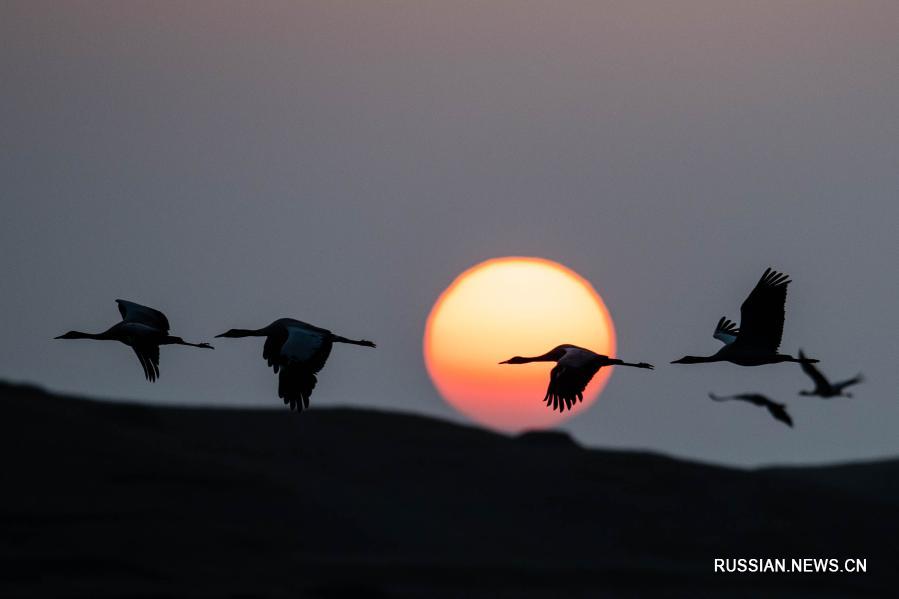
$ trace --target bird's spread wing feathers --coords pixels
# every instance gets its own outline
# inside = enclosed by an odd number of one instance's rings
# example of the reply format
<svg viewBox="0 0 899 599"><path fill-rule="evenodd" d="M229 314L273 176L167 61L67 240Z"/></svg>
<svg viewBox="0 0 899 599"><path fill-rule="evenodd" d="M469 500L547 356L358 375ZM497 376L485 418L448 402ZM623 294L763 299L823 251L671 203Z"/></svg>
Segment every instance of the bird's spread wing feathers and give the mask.
<svg viewBox="0 0 899 599"><path fill-rule="evenodd" d="M555 410L563 411L571 408L575 403L582 401L585 388L602 365L595 354L584 350L569 349L550 372L550 382L544 400L546 404Z"/></svg>
<svg viewBox="0 0 899 599"><path fill-rule="evenodd" d="M787 287L790 282L788 276L768 268L741 307L740 333L737 340L740 345L766 352L776 353L781 343L785 314L785 306Z"/></svg>
<svg viewBox="0 0 899 599"><path fill-rule="evenodd" d="M278 392L283 401L292 410L302 411L308 408L311 394L317 382L316 375L303 363L290 363L283 366L280 371Z"/></svg>
<svg viewBox="0 0 899 599"><path fill-rule="evenodd" d="M735 322L730 320L725 317L721 317L717 324L713 337L721 341L726 345L729 345L736 341L740 331Z"/></svg>
<svg viewBox="0 0 899 599"><path fill-rule="evenodd" d="M278 373L282 364L281 351L282 347L288 339L288 332L286 328L282 327L278 327L268 335L264 344L263 351L263 357L267 362L268 366L273 368L274 372Z"/></svg>
<svg viewBox="0 0 899 599"><path fill-rule="evenodd" d="M166 333L170 330L170 325L166 317L161 311L126 300L117 299L116 302L123 321L143 324L160 330Z"/></svg>
<svg viewBox="0 0 899 599"><path fill-rule="evenodd" d="M158 345L146 344L134 344L132 347L144 371L147 381L154 382L159 376L159 368L160 354Z"/></svg>

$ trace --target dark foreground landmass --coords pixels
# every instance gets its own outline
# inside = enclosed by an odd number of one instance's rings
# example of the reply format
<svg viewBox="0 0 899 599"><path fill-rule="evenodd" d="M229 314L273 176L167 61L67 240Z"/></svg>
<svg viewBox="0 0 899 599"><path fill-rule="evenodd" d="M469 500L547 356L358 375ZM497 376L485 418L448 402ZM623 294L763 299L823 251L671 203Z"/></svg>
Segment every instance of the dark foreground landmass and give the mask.
<svg viewBox="0 0 899 599"><path fill-rule="evenodd" d="M300 416L284 411L181 409L102 403L52 395L33 388L0 384L0 446L3 463L0 493L0 597L383 597L810 596L884 596L894 594L899 557L899 464L897 460L831 467L737 470L687 462L650 454L582 449L564 435L534 434L516 439L423 417L355 409L315 409ZM711 574L714 557L867 557L867 574Z"/></svg>

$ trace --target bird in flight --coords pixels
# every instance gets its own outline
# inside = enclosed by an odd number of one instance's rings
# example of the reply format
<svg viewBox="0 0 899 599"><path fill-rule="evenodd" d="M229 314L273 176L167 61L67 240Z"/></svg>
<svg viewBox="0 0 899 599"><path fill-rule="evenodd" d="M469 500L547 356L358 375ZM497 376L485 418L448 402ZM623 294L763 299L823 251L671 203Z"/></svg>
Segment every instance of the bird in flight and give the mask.
<svg viewBox="0 0 899 599"><path fill-rule="evenodd" d="M644 362L638 363L629 363L603 355L575 345L560 345L543 355L532 357L515 356L499 364L522 364L534 362L557 362L550 373L550 382L543 401L554 410L564 411L583 399L583 392L587 385L601 367L617 365L648 369L654 369L652 365Z"/></svg>
<svg viewBox="0 0 899 599"><path fill-rule="evenodd" d="M54 339L85 339L118 341L132 348L140 362L147 380L153 383L159 376L159 362L160 358L159 347L163 345L182 345L201 348L214 349L209 343L189 343L178 337L169 335L170 326L167 318L161 311L129 301L117 299L116 303L123 320L101 333L87 333L76 331L70 331Z"/></svg>
<svg viewBox="0 0 899 599"><path fill-rule="evenodd" d="M330 331L295 319L281 318L258 330L231 329L217 336L227 338L266 337L263 349L263 358L279 377L278 395L293 410L301 411L309 407L309 400L317 381L316 375L323 367L328 358L334 343L344 343L374 348L375 343L365 340L353 340L334 334Z"/></svg>
<svg viewBox="0 0 899 599"><path fill-rule="evenodd" d="M817 396L822 398L845 397L852 397L852 394L844 391L847 387L858 384L863 381L863 376L859 374L852 378L838 383L831 383L814 365L807 363L801 363L802 370L811 378L816 387L811 391L805 390L800 391L799 394L805 396ZM800 358L805 358L804 354L801 349L799 353Z"/></svg>
<svg viewBox="0 0 899 599"><path fill-rule="evenodd" d="M741 307L741 319L739 328L729 319L722 317L718 322L713 337L724 343L723 347L711 356L686 356L671 363L676 364L689 364L727 361L742 366L754 366L786 362L815 363L819 360L803 357L797 358L790 355L778 353L782 338L785 315L785 306L787 287L790 282L788 276L768 268L764 273Z"/></svg>
<svg viewBox="0 0 899 599"><path fill-rule="evenodd" d="M709 396L712 400L720 402L732 400L743 401L750 403L757 406L766 408L773 418L784 423L791 428L793 427L793 420L786 410L786 405L772 400L761 394L749 393L722 397L709 393Z"/></svg>

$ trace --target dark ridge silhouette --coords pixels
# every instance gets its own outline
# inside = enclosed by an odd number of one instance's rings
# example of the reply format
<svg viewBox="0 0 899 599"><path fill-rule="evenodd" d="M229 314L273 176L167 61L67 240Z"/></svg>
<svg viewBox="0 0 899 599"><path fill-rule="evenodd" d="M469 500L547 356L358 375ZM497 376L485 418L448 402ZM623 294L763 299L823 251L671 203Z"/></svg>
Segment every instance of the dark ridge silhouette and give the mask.
<svg viewBox="0 0 899 599"><path fill-rule="evenodd" d="M560 431L527 431L518 435L515 439L519 442L535 447L543 447L566 448L577 450L581 449L580 445L567 433Z"/></svg>
<svg viewBox="0 0 899 599"><path fill-rule="evenodd" d="M709 397L715 401L721 402L733 400L746 402L756 406L765 408L773 418L793 428L793 420L786 410L786 405L782 403L778 403L763 395L755 393L747 393L728 396L719 396L709 393Z"/></svg>
<svg viewBox="0 0 899 599"><path fill-rule="evenodd" d="M515 356L499 364L522 364L536 362L556 362L556 366L550 371L550 382L543 401L554 410L564 412L566 408L570 410L575 403L582 401L584 389L601 367L619 365L653 370L653 365L644 362L638 363L629 363L600 354L584 348L569 344L562 344L540 356L528 357Z"/></svg>
<svg viewBox="0 0 899 599"><path fill-rule="evenodd" d="M281 318L258 330L231 329L217 336L227 338L266 337L263 349L263 358L279 377L278 394L291 409L300 412L309 407L309 401L317 380L316 375L324 366L335 342L375 348L375 343L365 340L354 340L336 335L330 331L295 319Z"/></svg>
<svg viewBox="0 0 899 599"><path fill-rule="evenodd" d="M279 410L189 409L95 402L48 394L34 388L0 384L0 448L4 457L0 501L0 597L108 598L131 597L484 597L524 598L674 596L705 597L890 597L896 584L895 539L899 537L899 460L824 467L741 470L688 462L641 452L601 451L539 441L552 435L539 432L522 440L420 416L355 409L313 409L301 419L285 418ZM713 574L715 557L866 557L868 574Z"/></svg>
<svg viewBox="0 0 899 599"><path fill-rule="evenodd" d="M686 356L670 363L675 364L691 364L727 361L742 366L754 366L787 362L798 362L804 364L815 363L819 360L804 357L798 358L785 354L778 353L782 338L785 315L785 306L787 287L790 282L788 276L767 268L753 290L741 306L741 320L740 327L725 317L720 318L713 337L723 342L724 346L712 356Z"/></svg>
<svg viewBox="0 0 899 599"><path fill-rule="evenodd" d="M811 378L815 385L814 390L801 390L799 394L805 396L816 396L827 399L835 397L844 397L851 398L852 394L845 391L847 387L863 382L863 377L861 373L850 379L836 383L831 383L816 367L809 363L803 362L801 365L802 370ZM804 352L800 349L799 354L800 358L804 358Z"/></svg>
<svg viewBox="0 0 899 599"><path fill-rule="evenodd" d="M159 376L160 345L181 345L202 348L213 349L209 343L189 343L178 337L169 335L170 324L167 318L161 311L129 301L119 299L115 300L123 320L101 333L90 333L70 331L54 339L82 339L118 341L132 348L137 356L147 380L154 383Z"/></svg>

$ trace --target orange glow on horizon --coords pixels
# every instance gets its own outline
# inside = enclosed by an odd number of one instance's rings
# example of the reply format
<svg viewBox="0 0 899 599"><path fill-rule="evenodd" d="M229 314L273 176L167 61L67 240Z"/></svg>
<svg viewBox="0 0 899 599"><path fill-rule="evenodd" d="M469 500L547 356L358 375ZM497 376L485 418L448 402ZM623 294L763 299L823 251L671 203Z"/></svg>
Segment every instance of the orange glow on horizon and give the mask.
<svg viewBox="0 0 899 599"><path fill-rule="evenodd" d="M612 319L600 296L587 281L570 269L549 260L527 257L508 257L488 260L465 271L441 294L428 317L423 344L426 367L431 378L441 395L458 410L482 425L509 432L550 427L585 409L594 402L610 375L611 369L603 368L586 389L583 402L563 414L553 411L542 402L553 363L537 363L521 365L498 365L501 361L516 355L540 355L560 344L571 343L608 355L614 355L616 340Z"/></svg>

